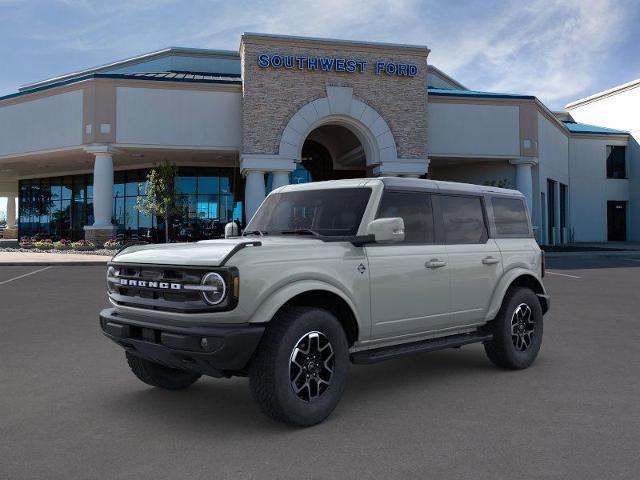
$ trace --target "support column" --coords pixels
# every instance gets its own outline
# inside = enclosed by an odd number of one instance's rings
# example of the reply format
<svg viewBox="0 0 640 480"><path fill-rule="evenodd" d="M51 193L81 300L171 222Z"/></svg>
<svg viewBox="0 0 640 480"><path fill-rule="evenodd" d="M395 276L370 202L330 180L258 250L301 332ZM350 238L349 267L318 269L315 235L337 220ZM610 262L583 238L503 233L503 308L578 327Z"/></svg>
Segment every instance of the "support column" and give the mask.
<svg viewBox="0 0 640 480"><path fill-rule="evenodd" d="M241 173L245 178L245 218L248 223L253 216L264 199L266 190L265 181L265 172L273 172L273 189L289 184L289 179L288 174L295 169L295 164L292 158L283 157L279 155L263 154L242 154L240 164Z"/></svg>
<svg viewBox="0 0 640 480"><path fill-rule="evenodd" d="M84 149L95 156L94 165L93 196L94 224L84 227L86 240L91 241L99 245L112 238L115 232L115 228L112 224L113 208L113 157L115 150L109 146L91 146Z"/></svg>
<svg viewBox="0 0 640 480"><path fill-rule="evenodd" d="M6 217L6 225L7 229L12 229L16 228L16 216L17 218L16 209L16 196L7 196Z"/></svg>
<svg viewBox="0 0 640 480"><path fill-rule="evenodd" d="M18 231L16 223L16 201L15 203L16 195L7 195L6 216L6 229L2 231L1 237L5 240L16 240L17 244L18 235Z"/></svg>
<svg viewBox="0 0 640 480"><path fill-rule="evenodd" d="M248 223L255 213L265 197L265 189L266 189L264 176L266 172L259 170L248 170L244 172L246 180L245 181L245 214L247 222Z"/></svg>
<svg viewBox="0 0 640 480"><path fill-rule="evenodd" d="M289 171L272 171L273 178L272 183L272 190L276 189L283 186L289 185Z"/></svg>
<svg viewBox="0 0 640 480"><path fill-rule="evenodd" d="M529 211L530 218L532 217L533 197L533 183L532 166L537 165L537 158L531 157L523 157L518 159L510 160L510 163L516 166L516 189L520 191L524 195Z"/></svg>

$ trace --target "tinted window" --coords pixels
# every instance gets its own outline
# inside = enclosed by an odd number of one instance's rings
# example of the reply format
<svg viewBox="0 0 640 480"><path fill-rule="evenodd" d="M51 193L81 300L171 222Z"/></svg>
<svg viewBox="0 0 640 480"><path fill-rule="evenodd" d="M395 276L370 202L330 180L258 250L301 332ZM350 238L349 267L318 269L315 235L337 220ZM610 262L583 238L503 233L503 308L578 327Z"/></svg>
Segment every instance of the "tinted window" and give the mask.
<svg viewBox="0 0 640 480"><path fill-rule="evenodd" d="M492 198L492 203L497 235L522 236L529 237L529 228L525 204L521 199L507 198Z"/></svg>
<svg viewBox="0 0 640 480"><path fill-rule="evenodd" d="M484 243L488 237L487 230L485 225L481 200L479 197L454 196L441 195L440 202L445 232L445 239L447 244L461 244Z"/></svg>
<svg viewBox="0 0 640 480"><path fill-rule="evenodd" d="M356 235L372 190L368 188L342 188L338 189L328 189L292 191L269 195L260 207L245 231L260 231L267 234L289 233L302 230L311 230L322 235L345 236Z"/></svg>
<svg viewBox="0 0 640 480"><path fill-rule="evenodd" d="M404 243L434 243L434 230L433 219L430 194L420 193L410 193L385 191L377 214L377 218L387 218L400 217L404 219L405 233L405 238Z"/></svg>
<svg viewBox="0 0 640 480"><path fill-rule="evenodd" d="M626 168L625 164L626 148L625 146L607 146L607 177L610 178L619 179L626 178Z"/></svg>

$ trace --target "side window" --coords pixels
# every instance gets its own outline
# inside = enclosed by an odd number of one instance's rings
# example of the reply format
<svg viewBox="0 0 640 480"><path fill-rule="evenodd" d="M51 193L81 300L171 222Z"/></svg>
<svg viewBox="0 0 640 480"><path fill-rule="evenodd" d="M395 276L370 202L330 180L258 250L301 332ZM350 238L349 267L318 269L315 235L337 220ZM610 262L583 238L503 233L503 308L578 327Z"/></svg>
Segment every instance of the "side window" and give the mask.
<svg viewBox="0 0 640 480"><path fill-rule="evenodd" d="M482 204L480 197L443 195L439 196L445 233L445 240L447 244L471 244L486 243L488 236L487 229L485 223Z"/></svg>
<svg viewBox="0 0 640 480"><path fill-rule="evenodd" d="M377 214L377 218L401 217L404 221L405 229L405 238L404 243L413 244L423 244L434 243L434 225L430 194L413 192L404 192L384 191L382 199Z"/></svg>
<svg viewBox="0 0 640 480"><path fill-rule="evenodd" d="M516 236L528 237L530 234L525 204L522 199L514 198L506 198L494 197L491 199L497 235Z"/></svg>

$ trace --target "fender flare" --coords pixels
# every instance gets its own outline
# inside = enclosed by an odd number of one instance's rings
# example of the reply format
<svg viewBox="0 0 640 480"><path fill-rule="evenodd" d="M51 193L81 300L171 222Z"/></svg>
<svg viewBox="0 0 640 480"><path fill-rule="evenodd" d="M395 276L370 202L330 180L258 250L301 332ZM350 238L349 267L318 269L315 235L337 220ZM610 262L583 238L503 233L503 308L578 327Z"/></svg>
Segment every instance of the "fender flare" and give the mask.
<svg viewBox="0 0 640 480"><path fill-rule="evenodd" d="M505 272L495 289L485 318L486 322L493 320L496 316L502 304L505 294L514 281L520 277L525 276L532 277L536 281L540 288L542 295L546 295L546 291L539 275L531 270L519 267L517 267Z"/></svg>
<svg viewBox="0 0 640 480"><path fill-rule="evenodd" d="M280 308L291 299L300 294L311 291L325 291L339 296L349 307L352 311L361 333L366 335L368 331L362 323L359 313L353 302L343 291L331 284L318 280L303 280L286 284L276 291L268 296L258 307L250 317L249 323L264 323L270 321Z"/></svg>

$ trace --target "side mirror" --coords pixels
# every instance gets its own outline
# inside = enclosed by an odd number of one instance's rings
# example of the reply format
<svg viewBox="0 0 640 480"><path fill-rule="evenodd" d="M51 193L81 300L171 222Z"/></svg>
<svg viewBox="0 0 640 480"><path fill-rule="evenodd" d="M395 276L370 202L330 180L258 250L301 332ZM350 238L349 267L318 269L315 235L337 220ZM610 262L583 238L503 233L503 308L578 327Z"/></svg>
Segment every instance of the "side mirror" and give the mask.
<svg viewBox="0 0 640 480"><path fill-rule="evenodd" d="M380 218L373 221L368 224L368 234L374 236L376 243L398 243L404 241L405 236L404 231L404 220L400 217L394 217L392 218Z"/></svg>

